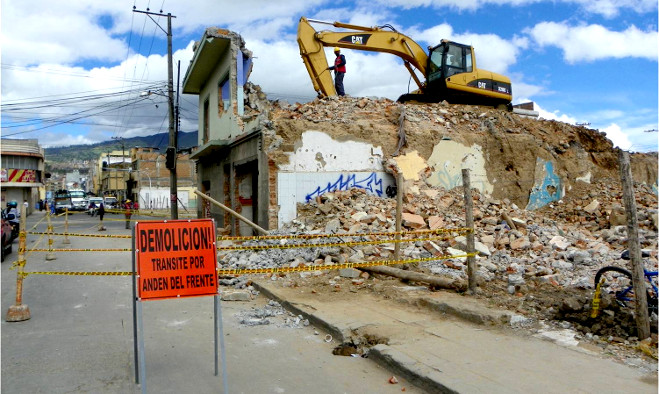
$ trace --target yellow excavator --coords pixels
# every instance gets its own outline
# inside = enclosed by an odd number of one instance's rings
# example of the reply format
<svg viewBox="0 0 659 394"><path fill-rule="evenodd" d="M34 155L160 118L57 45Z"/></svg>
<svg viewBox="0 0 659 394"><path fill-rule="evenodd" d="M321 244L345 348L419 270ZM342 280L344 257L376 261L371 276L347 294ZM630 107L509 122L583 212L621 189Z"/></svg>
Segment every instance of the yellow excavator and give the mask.
<svg viewBox="0 0 659 394"><path fill-rule="evenodd" d="M512 94L510 79L502 75L477 68L473 47L442 39L439 45L428 48L428 53L412 39L398 32L391 26L366 27L338 22L327 22L301 17L298 27L297 39L301 56L313 83L314 88L320 97L336 95L336 92L323 47L332 46L366 51L390 53L403 59L405 65L418 87L416 91L401 95L398 101L438 102L444 100L456 104L486 105L501 108L511 108ZM316 31L310 23L324 24L355 31ZM425 77L425 81L420 80L416 71Z"/></svg>

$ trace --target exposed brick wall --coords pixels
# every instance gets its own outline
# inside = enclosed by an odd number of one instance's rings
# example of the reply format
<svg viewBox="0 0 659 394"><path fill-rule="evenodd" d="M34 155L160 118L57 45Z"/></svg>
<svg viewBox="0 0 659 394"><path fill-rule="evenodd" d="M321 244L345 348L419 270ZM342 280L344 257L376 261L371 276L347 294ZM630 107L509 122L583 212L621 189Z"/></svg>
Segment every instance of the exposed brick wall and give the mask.
<svg viewBox="0 0 659 394"><path fill-rule="evenodd" d="M273 229L278 228L278 215L279 211L278 207L277 188L277 166L273 159L268 158L268 186L269 190L268 213L268 228Z"/></svg>

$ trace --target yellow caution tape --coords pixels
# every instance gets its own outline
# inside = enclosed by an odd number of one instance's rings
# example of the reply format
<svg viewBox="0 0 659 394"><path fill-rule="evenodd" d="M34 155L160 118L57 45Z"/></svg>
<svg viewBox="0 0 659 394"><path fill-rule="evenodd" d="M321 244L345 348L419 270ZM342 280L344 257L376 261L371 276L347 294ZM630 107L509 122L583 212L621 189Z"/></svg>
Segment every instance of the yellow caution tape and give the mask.
<svg viewBox="0 0 659 394"><path fill-rule="evenodd" d="M133 237L130 235L107 235L91 234L69 233L63 233L41 232L30 232L27 234L38 235L43 235L64 236L83 237L106 238L118 238L129 239Z"/></svg>
<svg viewBox="0 0 659 394"><path fill-rule="evenodd" d="M367 267L402 264L443 260L451 258L458 258L475 256L475 254L464 254L462 255L450 255L400 260L384 260L368 262L351 263L347 263L335 265L317 265L290 267L256 268L258 269L221 269L217 270L217 275L230 275L269 274L295 272L304 272L353 268ZM30 271L32 272L24 272L24 276L33 275L53 275L76 276L129 276L134 273L127 271L87 272Z"/></svg>
<svg viewBox="0 0 659 394"><path fill-rule="evenodd" d="M441 240L451 239L453 237L440 236L436 237L409 239L386 239L371 241L360 241L336 243L301 244L268 245L238 246L221 246L216 249L224 251L253 250L278 249L308 248L317 247L333 247L366 245L370 245L390 243L401 243L422 241Z"/></svg>
<svg viewBox="0 0 659 394"><path fill-rule="evenodd" d="M597 283L592 303L592 309L590 317L592 318L596 318L599 314L601 298L601 285L605 282L605 278L603 276L599 283Z"/></svg>
<svg viewBox="0 0 659 394"><path fill-rule="evenodd" d="M31 249L27 252L130 252L134 250L131 248L119 248L117 249Z"/></svg>
<svg viewBox="0 0 659 394"><path fill-rule="evenodd" d="M53 275L76 276L129 276L133 274L132 272L128 271L118 271L96 272L74 272L40 271L33 271L29 272L24 272L24 276L33 275Z"/></svg>
<svg viewBox="0 0 659 394"><path fill-rule="evenodd" d="M361 233L347 233L325 234L301 234L279 235L246 236L219 236L216 238L220 241L228 240L235 241L253 241L279 239L292 239L296 238L303 239L326 238L338 237L377 236L413 235L422 234L432 234L453 233L457 233L461 235L465 235L473 231L473 229L467 228L458 228L454 229L446 229L424 230L409 231L387 232Z"/></svg>
<svg viewBox="0 0 659 394"><path fill-rule="evenodd" d="M347 263L335 265L319 265L288 267L267 268L247 269L222 269L218 270L218 274L223 275L238 275L261 274L299 272L317 271L350 268L371 267L375 266L392 265L443 260L454 258L458 258L475 256L477 254L473 254L453 255L437 256L425 258L420 258L401 260L384 260L368 262L351 263Z"/></svg>

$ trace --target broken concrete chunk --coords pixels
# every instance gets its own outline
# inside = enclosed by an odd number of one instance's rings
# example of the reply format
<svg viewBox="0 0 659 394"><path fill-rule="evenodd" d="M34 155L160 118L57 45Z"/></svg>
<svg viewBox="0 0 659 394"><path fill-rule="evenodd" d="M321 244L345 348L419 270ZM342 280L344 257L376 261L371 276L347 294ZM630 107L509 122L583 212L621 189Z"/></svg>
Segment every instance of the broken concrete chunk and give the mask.
<svg viewBox="0 0 659 394"><path fill-rule="evenodd" d="M341 277L354 279L360 277L361 271L358 270L354 268L345 268L339 270L339 274Z"/></svg>
<svg viewBox="0 0 659 394"><path fill-rule="evenodd" d="M222 301L250 301L252 300L251 293L249 290L244 290L242 291L234 291L224 292L221 297Z"/></svg>
<svg viewBox="0 0 659 394"><path fill-rule="evenodd" d="M408 213L402 213L402 225L409 228L418 229L426 227L425 219L419 215Z"/></svg>
<svg viewBox="0 0 659 394"><path fill-rule="evenodd" d="M444 226L444 221L441 217L437 216L430 216L428 219L428 223L429 227L431 230L435 230Z"/></svg>
<svg viewBox="0 0 659 394"><path fill-rule="evenodd" d="M559 235L555 235L549 242L553 249L558 250L564 251L570 246L570 242L565 238Z"/></svg>
<svg viewBox="0 0 659 394"><path fill-rule="evenodd" d="M599 208L600 204L598 200L594 199L596 200L594 200L586 206L584 207L584 211L585 211L590 214L592 214L597 211L599 210Z"/></svg>

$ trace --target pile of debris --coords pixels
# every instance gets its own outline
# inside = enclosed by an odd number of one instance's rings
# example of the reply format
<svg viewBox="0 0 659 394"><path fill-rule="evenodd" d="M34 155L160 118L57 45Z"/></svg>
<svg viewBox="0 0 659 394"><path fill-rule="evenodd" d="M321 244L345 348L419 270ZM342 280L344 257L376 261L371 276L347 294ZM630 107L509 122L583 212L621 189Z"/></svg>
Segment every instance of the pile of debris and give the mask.
<svg viewBox="0 0 659 394"><path fill-rule="evenodd" d="M584 186L588 193L581 196L573 195L539 211L525 211L506 199L498 200L473 191L478 276L483 296L490 297L522 314L544 318L582 320L590 308L594 276L598 269L607 265L621 265L620 257L626 242L626 226L619 224L615 213L621 198L610 183L603 182ZM369 241L383 238L368 234L395 231L395 199L374 197L360 188L324 194L307 204L298 204L298 218L275 234L336 234L336 237L308 240L306 248L227 252L219 255L224 268L259 268L316 265L331 270L333 265L349 262L392 260L395 246L390 237L384 243L352 246L312 246L318 244ZM449 191L430 187L420 181L413 184L406 183L402 220L404 230L448 228L462 228L465 222L463 190L459 187ZM429 274L466 280L466 257L440 259L445 255L464 255L466 240L464 235L448 239L424 240L401 244L401 260L438 257L406 268ZM639 216L641 220L640 239L642 247L651 254L645 261L647 269L657 269L657 196L646 186L638 184L636 190ZM272 275L273 280L295 278L299 280L326 275L328 282L336 282L337 271L315 271ZM633 319L621 326L618 318L609 325L623 328L609 331L597 326L598 332L626 336L625 330L633 329ZM288 239L249 241L245 245L287 245L300 242L292 237ZM357 275L349 275L353 285L361 285L365 280ZM587 333L592 329L582 327Z"/></svg>
<svg viewBox="0 0 659 394"><path fill-rule="evenodd" d="M252 307L249 311L243 311L235 315L241 325L242 324L248 326L273 325L278 327L301 328L309 326L310 322L301 315L295 315L285 309L277 302L271 299L266 305L261 308Z"/></svg>
<svg viewBox="0 0 659 394"><path fill-rule="evenodd" d="M311 130L325 133L338 141L348 140L369 143L383 151L383 161L395 159L398 154L405 155L415 152L429 165L434 151L442 142L448 140L465 147L477 147L481 148L487 172L485 181L494 187L489 194L496 199L508 199L523 209L529 202L529 195L538 180L536 166L539 159L553 163L553 170L566 191L584 182L598 182L619 177L617 150L604 132L561 122L527 118L508 112L485 107L441 103L431 104L403 104L384 99L341 97L331 97L293 105L275 101L269 111L269 122L264 129L266 152L274 164L280 166L288 163L289 153L294 152L305 132ZM657 184L657 154L633 154L631 158L634 180L641 183Z"/></svg>

